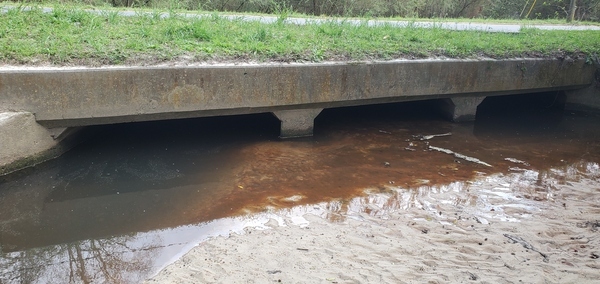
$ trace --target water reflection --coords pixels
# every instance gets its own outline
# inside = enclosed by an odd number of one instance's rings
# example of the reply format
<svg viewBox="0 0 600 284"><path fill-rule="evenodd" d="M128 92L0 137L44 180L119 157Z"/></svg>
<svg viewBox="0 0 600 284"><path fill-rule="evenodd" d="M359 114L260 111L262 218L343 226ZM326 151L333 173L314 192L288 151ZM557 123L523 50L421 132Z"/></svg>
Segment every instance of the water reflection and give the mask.
<svg viewBox="0 0 600 284"><path fill-rule="evenodd" d="M162 122L163 128L153 124L109 128L95 140L24 176L6 179L0 183L0 283L134 283L142 281L198 243L210 237L243 231L246 226L264 227L272 218L282 225L289 223L308 224L302 216L308 213L341 223L348 218L361 219L363 214L385 218L393 211L419 208L451 225L458 216L444 216L444 206L458 207L475 214L481 223L493 218L516 222L554 202L562 202L575 192L594 198L587 190L598 187L600 174L600 130L593 126L600 122L599 117L551 112L552 127L528 126L527 112L518 114L524 119L501 121L502 115L484 114L476 124L452 124L426 113L427 103L327 111L320 118L315 139L302 141L277 141L277 122L269 116L208 121ZM477 158L493 167L475 163L463 157ZM434 146L463 156L431 150ZM560 190L557 185L566 185L571 191Z"/></svg>
<svg viewBox="0 0 600 284"><path fill-rule="evenodd" d="M152 248L157 240L145 240L127 236L121 236L109 239L87 240L9 253L5 254L0 260L0 265L4 267L1 279L7 283L50 283L58 281L65 283L133 283L140 282L147 275L152 259L156 253Z"/></svg>

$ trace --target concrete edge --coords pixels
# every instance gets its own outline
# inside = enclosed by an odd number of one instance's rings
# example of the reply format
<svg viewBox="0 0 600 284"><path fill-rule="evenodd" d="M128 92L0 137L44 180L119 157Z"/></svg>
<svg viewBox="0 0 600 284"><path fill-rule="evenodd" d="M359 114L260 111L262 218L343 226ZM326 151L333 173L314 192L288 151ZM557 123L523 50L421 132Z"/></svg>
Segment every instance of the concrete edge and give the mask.
<svg viewBox="0 0 600 284"><path fill-rule="evenodd" d="M393 64L403 63L418 64L436 62L452 63L471 62L493 62L512 61L519 62L523 61L540 62L551 60L565 60L552 57L514 57L503 59L481 56L473 58L454 58L442 56L435 57L416 58L398 58L386 60L382 59L356 60L336 60L317 62L291 62L269 61L236 61L232 60L216 61L204 61L200 62L180 60L181 61L171 61L159 64L139 65L111 65L93 66L79 65L71 66L49 65L16 65L0 64L0 73L13 73L17 72L28 73L55 71L68 72L96 71L137 70L169 69L173 70L180 69L223 68L262 67L264 68L281 67L322 67L354 65Z"/></svg>
<svg viewBox="0 0 600 284"><path fill-rule="evenodd" d="M60 134L60 135L56 140L56 145L46 149L44 149L32 154L23 156L0 166L0 177L3 177L43 163L59 157L66 152L85 140L85 136L83 133L83 127L78 127L74 128L69 128Z"/></svg>
<svg viewBox="0 0 600 284"><path fill-rule="evenodd" d="M566 90L567 97L565 106L567 110L570 110L596 113L600 112L600 63L596 68L594 75L594 82L590 85L584 88L577 89L573 90Z"/></svg>

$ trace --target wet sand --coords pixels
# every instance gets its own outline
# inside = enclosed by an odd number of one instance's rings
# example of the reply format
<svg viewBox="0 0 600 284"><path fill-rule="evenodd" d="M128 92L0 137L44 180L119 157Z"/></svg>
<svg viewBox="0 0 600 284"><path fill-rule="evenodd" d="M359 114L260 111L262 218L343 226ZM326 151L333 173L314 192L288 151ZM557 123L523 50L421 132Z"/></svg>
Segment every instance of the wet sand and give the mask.
<svg viewBox="0 0 600 284"><path fill-rule="evenodd" d="M439 186L424 186L410 189L388 186L384 189L371 189L366 196L354 198L347 202L335 201L303 206L273 212L284 217L284 222L271 220L262 227L245 229L244 233L214 238L200 244L184 256L164 269L147 283L418 283L596 283L600 277L600 191L599 183L600 171L598 164L584 162L544 171L529 170L506 174L482 175L469 182L456 182Z"/></svg>

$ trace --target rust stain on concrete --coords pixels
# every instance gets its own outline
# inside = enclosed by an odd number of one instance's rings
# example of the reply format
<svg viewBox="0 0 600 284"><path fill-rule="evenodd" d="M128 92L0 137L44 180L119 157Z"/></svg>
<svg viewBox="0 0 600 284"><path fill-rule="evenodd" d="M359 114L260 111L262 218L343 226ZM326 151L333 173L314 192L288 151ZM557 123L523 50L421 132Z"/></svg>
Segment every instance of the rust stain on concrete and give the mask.
<svg viewBox="0 0 600 284"><path fill-rule="evenodd" d="M164 95L162 101L172 106L176 109L188 107L192 105L197 105L202 103L206 105L210 102L205 100L204 90L195 85L183 85L181 86L176 86L173 90L169 92Z"/></svg>

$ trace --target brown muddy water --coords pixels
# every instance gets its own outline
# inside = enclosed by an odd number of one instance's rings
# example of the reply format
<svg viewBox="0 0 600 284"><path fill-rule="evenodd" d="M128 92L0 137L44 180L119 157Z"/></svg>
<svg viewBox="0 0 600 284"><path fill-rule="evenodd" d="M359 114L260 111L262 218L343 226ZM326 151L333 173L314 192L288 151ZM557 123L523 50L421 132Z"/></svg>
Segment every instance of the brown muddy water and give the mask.
<svg viewBox="0 0 600 284"><path fill-rule="evenodd" d="M335 223L357 211L381 215L382 209L399 211L418 206L434 208L436 203L453 203L512 220L519 217L519 208L543 208L558 201L556 185L577 182L577 189L589 192L590 203L597 203L600 189L600 115L564 111L555 104L555 94L534 94L525 96L489 98L479 107L477 123L451 124L435 113L435 102L419 102L326 110L317 118L315 136L311 139L283 141L277 139L279 123L271 114L142 123L94 127L95 136L58 159L17 174L0 178L0 283L137 283L143 281L199 243L215 236L244 231L245 227L262 227L271 218L283 223L284 218L303 222L302 214L310 211Z"/></svg>

